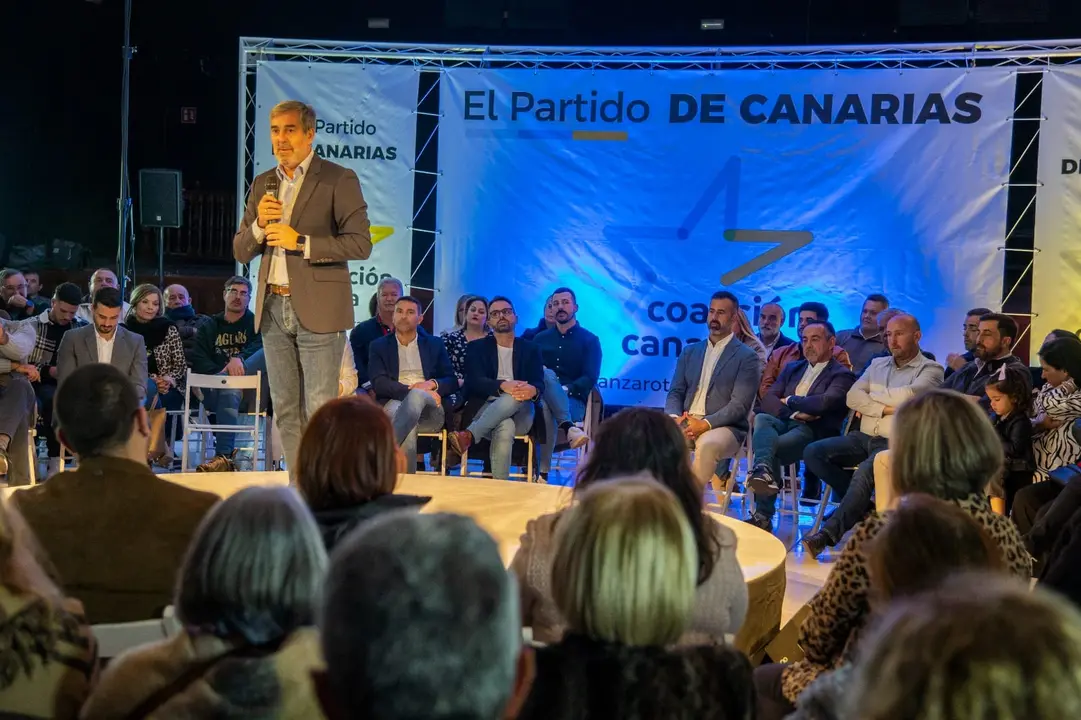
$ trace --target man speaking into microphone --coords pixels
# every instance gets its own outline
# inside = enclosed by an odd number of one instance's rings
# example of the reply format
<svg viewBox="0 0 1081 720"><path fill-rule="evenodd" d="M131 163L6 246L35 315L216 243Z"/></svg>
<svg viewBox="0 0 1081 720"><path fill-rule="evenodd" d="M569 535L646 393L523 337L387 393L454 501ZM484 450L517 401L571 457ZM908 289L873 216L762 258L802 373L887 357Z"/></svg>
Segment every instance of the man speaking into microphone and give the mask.
<svg viewBox="0 0 1081 720"><path fill-rule="evenodd" d="M313 150L316 116L313 107L298 101L284 101L270 109L271 142L278 166L255 177L245 212L232 244L237 262L246 263L262 255L255 291L255 330L261 332L275 418L280 432L290 477L294 479L299 441L308 418L325 402L337 396L339 372L347 333L352 327L354 319L348 261L369 258L372 248L367 207L356 172L316 156Z"/></svg>

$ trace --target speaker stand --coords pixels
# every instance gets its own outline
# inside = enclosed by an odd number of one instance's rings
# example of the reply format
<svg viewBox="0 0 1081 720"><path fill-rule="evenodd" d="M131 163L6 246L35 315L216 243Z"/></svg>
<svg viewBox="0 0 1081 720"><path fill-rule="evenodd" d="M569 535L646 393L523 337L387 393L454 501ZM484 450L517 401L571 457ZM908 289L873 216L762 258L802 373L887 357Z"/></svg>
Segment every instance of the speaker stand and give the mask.
<svg viewBox="0 0 1081 720"><path fill-rule="evenodd" d="M160 226L156 228L158 239L158 271L159 287L164 293L164 228Z"/></svg>

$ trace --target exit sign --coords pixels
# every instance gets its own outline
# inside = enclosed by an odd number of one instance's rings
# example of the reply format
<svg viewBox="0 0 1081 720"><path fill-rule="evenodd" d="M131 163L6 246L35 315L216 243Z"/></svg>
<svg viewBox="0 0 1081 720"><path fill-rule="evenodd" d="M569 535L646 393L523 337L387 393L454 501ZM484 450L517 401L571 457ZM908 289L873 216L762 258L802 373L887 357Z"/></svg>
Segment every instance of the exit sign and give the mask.
<svg viewBox="0 0 1081 720"><path fill-rule="evenodd" d="M196 124L197 120L197 107L181 107L181 124Z"/></svg>

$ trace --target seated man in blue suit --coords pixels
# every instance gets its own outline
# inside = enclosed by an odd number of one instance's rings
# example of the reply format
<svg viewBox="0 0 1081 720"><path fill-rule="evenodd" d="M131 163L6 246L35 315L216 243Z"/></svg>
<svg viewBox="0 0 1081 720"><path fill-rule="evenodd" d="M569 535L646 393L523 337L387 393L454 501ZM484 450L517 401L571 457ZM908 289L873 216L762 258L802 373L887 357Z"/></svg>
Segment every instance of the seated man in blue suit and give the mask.
<svg viewBox="0 0 1081 720"><path fill-rule="evenodd" d="M440 338L417 332L424 315L419 301L409 295L397 299L393 317L394 333L372 341L369 346L368 370L372 389L378 402L383 404L392 421L397 441L410 463L416 456L417 432L438 432L446 422L441 399L457 391L458 384L446 347Z"/></svg>
<svg viewBox="0 0 1081 720"><path fill-rule="evenodd" d="M780 468L785 464L799 462L807 445L816 440L838 435L847 412L847 394L857 377L832 356L837 336L831 323L815 321L807 325L802 333L803 360L788 363L761 401L761 412L755 415L752 442L754 465L748 483L755 495L756 509L748 522L764 530L770 530L775 509L775 500L780 488Z"/></svg>
<svg viewBox="0 0 1081 720"><path fill-rule="evenodd" d="M707 320L710 337L705 341L688 344L680 354L664 411L677 420L694 449L694 472L702 489L712 480L719 459L735 457L747 433L749 412L755 399L762 372L757 354L733 336L732 331L739 305L736 296L727 291L719 291L711 297Z"/></svg>
<svg viewBox="0 0 1081 720"><path fill-rule="evenodd" d="M465 364L465 390L467 397L481 399L485 404L466 430L450 434L449 441L461 455L475 442L485 438L490 439L490 455L493 478L509 479L511 456L514 437L529 432L534 419L534 402L544 392L544 367L539 347L527 340L515 337L516 316L511 300L497 295L489 304L488 319L494 334L467 344Z"/></svg>

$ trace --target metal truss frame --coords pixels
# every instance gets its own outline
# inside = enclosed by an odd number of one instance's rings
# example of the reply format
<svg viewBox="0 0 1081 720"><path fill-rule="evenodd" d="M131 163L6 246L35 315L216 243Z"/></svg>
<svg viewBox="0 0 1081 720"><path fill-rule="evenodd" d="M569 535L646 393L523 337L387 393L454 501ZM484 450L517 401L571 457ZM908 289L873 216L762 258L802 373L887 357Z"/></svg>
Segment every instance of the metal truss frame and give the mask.
<svg viewBox="0 0 1081 720"><path fill-rule="evenodd" d="M1020 73L1042 73L1055 66L1081 64L1081 39L1028 42L828 46L747 47L559 47L389 44L242 37L239 41L239 70L238 99L241 115L238 131L237 211L240 218L254 174L255 73L259 63L268 61L319 62L344 62L385 65L408 65L437 74L452 68L583 69L593 71L634 69L652 72L690 70L704 71L829 69L834 70L874 69L911 70L943 68L1011 67ZM418 106L418 113L435 117L435 126L425 139L419 138L414 172L431 176L431 187L423 198L415 198L413 232L430 235L432 242L411 268L414 277L421 265L434 251L439 229L419 226L422 213L434 217L427 203L437 196L440 171L434 158L427 155L438 132L440 112L421 112ZM1037 146L1038 128L1012 167L1006 190L1013 196L1019 192L1032 195L1007 232L1000 252L1039 253L1036 247L1014 247L1010 240L1034 211L1040 182L1014 177L1025 156ZM1021 123L1046 119L1019 115L1018 110L1043 83L1039 81L1031 93L1017 103L1010 122ZM1031 271L1031 261L1002 299L1003 306L1011 300ZM438 76L425 94L425 99L439 87ZM1031 316L1029 312L1016 312L1017 316Z"/></svg>

